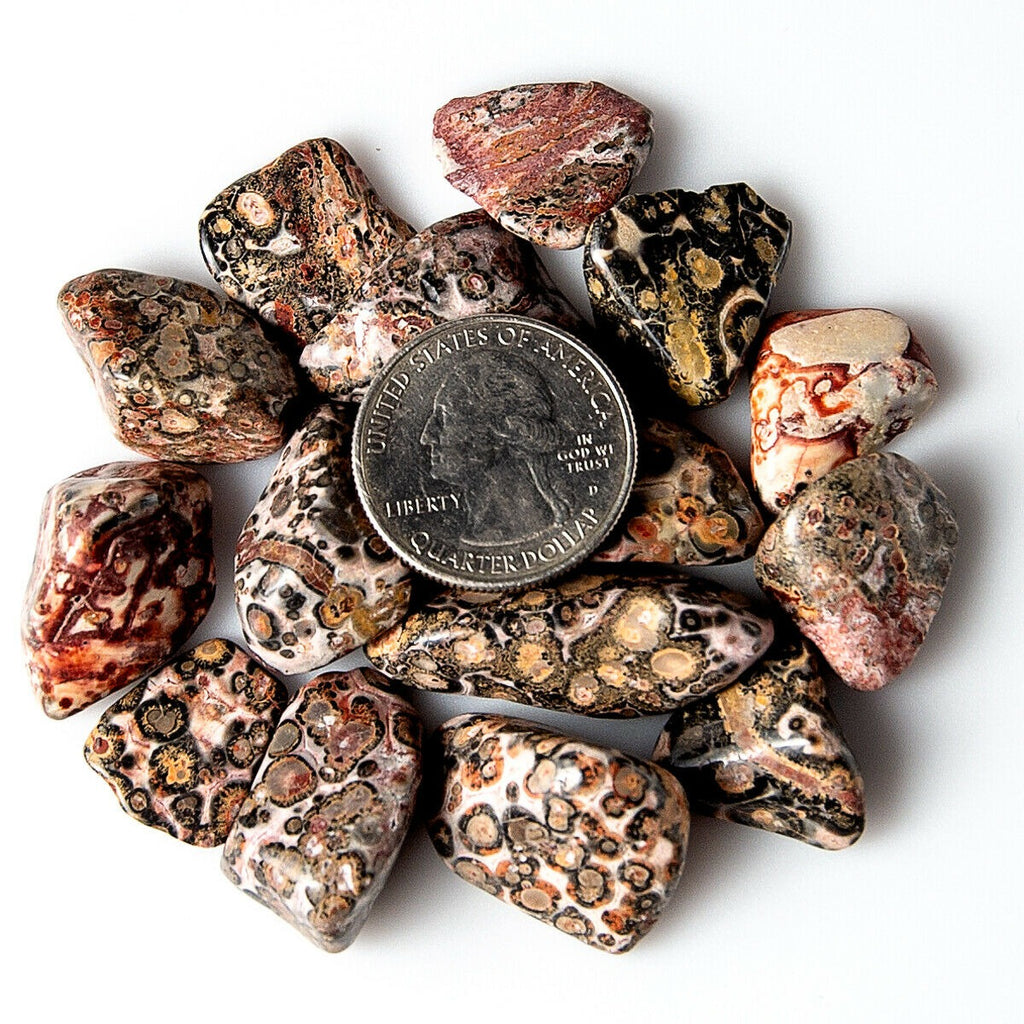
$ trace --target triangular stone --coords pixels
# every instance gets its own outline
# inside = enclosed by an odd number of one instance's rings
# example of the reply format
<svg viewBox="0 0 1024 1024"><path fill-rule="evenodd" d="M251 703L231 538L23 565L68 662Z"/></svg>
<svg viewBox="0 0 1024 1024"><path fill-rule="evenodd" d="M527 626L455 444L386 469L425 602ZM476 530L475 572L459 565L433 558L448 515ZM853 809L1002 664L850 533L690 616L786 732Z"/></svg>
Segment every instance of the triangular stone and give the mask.
<svg viewBox="0 0 1024 1024"><path fill-rule="evenodd" d="M841 849L857 841L864 827L863 781L831 709L812 648L804 641L791 633L775 644L767 657L733 685L673 713L656 744L652 759L670 769L682 783L694 811L785 835L825 849Z"/></svg>

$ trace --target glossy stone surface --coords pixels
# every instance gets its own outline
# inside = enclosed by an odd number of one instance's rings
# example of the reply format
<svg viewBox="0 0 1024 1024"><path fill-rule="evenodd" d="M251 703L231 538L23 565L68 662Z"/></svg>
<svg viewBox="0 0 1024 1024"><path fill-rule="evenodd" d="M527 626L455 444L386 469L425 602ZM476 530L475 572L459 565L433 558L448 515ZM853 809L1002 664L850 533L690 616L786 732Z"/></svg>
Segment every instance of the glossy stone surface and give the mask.
<svg viewBox="0 0 1024 1024"><path fill-rule="evenodd" d="M893 453L875 453L845 463L803 490L766 532L755 557L755 575L760 586L785 609L845 682L859 690L877 690L903 671L913 659L939 607L951 569L957 538L956 517L947 499L925 472L908 460Z"/></svg>
<svg viewBox="0 0 1024 1024"><path fill-rule="evenodd" d="M602 576L575 575L516 594L490 595L446 590L406 620L366 646L367 657L387 675L413 687L491 697L592 716L625 717L663 713L730 683L768 648L773 634L772 623L754 613L744 597L697 579L648 580Z"/></svg>
<svg viewBox="0 0 1024 1024"><path fill-rule="evenodd" d="M448 866L460 877L488 893L596 949L617 953L628 951L650 930L677 884L685 859L689 822L686 796L678 782L659 766L550 731L526 721L486 715L466 715L448 721L438 732L445 775L439 809L427 828L435 847Z"/></svg>
<svg viewBox="0 0 1024 1024"><path fill-rule="evenodd" d="M530 246L498 226L485 212L476 210L441 220L408 240L368 278L352 301L320 332L302 354L301 363L315 385L335 400L359 400L378 371L398 352L429 327L481 313L516 313L552 323L579 335L584 326L581 318L556 288Z"/></svg>
<svg viewBox="0 0 1024 1024"><path fill-rule="evenodd" d="M788 836L825 849L843 849L859 839L864 827L863 781L828 701L826 691L813 651L805 641L787 633L762 661L732 685L671 714L651 756L675 774L684 787L693 811Z"/></svg>
<svg viewBox="0 0 1024 1024"><path fill-rule="evenodd" d="M203 256L211 273L227 294L254 311L264 320L279 327L303 345L346 304L370 269L389 255L398 244L413 233L412 227L386 207L350 154L338 142L324 138L299 143L256 172L249 173L221 191L204 210L199 227Z"/></svg>
<svg viewBox="0 0 1024 1024"><path fill-rule="evenodd" d="M696 430L663 419L649 419L638 428L638 476L618 527L603 548L593 557L595 561L619 563L632 561L690 566L732 562L751 557L764 530L762 515L726 452Z"/></svg>
<svg viewBox="0 0 1024 1024"><path fill-rule="evenodd" d="M519 85L450 101L434 114L435 149L449 183L472 198L509 231L539 245L569 250L582 244L587 225L624 193L649 153L653 142L650 110L625 95L596 82Z"/></svg>
<svg viewBox="0 0 1024 1024"><path fill-rule="evenodd" d="M384 885L405 838L421 776L421 724L410 704L377 687L387 683L371 670L324 674L303 685L280 721L249 797L243 804L225 846L222 868L233 883L282 917L324 950L335 952L345 949L356 937Z"/></svg>
<svg viewBox="0 0 1024 1024"><path fill-rule="evenodd" d="M903 320L890 313L875 309L791 311L773 319L767 327L751 380L752 449L751 466L753 478L765 506L777 512L786 506L801 488L849 459L878 450L913 423L933 402L938 387L927 356Z"/></svg>
<svg viewBox="0 0 1024 1024"><path fill-rule="evenodd" d="M373 530L355 493L350 455L353 412L326 405L315 410L288 443L275 470L246 523L237 543L235 565L235 599L245 641L270 666L289 675L311 671L343 656L397 622L407 611L410 594L410 573Z"/></svg>
<svg viewBox="0 0 1024 1024"><path fill-rule="evenodd" d="M171 463L129 462L102 465L74 475L53 486L45 499L35 557L24 605L22 639L32 685L47 715L61 719L124 687L159 665L190 635L209 610L215 592L210 487L204 478L191 468Z"/></svg>
<svg viewBox="0 0 1024 1024"><path fill-rule="evenodd" d="M269 742L275 723L287 701L287 690L232 641L213 638L189 650L136 685L104 712L85 744L85 760L108 782L125 811L136 819L191 844L208 848L224 842Z"/></svg>
<svg viewBox="0 0 1024 1024"><path fill-rule="evenodd" d="M743 183L713 186L701 194L677 189L625 197L589 228L584 255L584 273L595 318L624 342L643 346L664 374L671 389L691 407L714 405L728 396L748 350L757 335L763 313L785 257L790 237L790 221Z"/></svg>
<svg viewBox="0 0 1024 1024"><path fill-rule="evenodd" d="M107 269L76 278L63 287L58 300L65 329L90 372L105 411L119 440L142 455L175 461L229 463L264 457L280 448L287 437L289 407L299 392L294 370L287 356L266 336L260 323L242 308L198 284L129 270Z"/></svg>

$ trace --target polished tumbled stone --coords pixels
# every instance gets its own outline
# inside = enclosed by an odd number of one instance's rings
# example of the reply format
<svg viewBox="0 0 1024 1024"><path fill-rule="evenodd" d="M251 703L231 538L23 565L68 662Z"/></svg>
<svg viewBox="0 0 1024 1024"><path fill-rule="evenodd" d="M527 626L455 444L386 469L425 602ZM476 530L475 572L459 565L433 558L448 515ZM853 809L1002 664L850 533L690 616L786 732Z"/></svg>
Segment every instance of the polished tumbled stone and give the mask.
<svg viewBox="0 0 1024 1024"><path fill-rule="evenodd" d="M755 557L755 574L762 589L784 607L804 635L814 643L841 678L857 690L876 690L890 681L911 663L938 609L951 569L958 533L955 515L947 499L925 472L901 455L877 452L845 463L805 488L766 531Z"/></svg>
<svg viewBox="0 0 1024 1024"><path fill-rule="evenodd" d="M366 655L384 674L417 688L484 696L592 716L627 717L664 713L732 681L767 649L773 636L772 622L754 613L745 598L701 580L676 578L662 580L576 574L552 584L501 596L446 590L407 619L366 646Z"/></svg>
<svg viewBox="0 0 1024 1024"><path fill-rule="evenodd" d="M745 184L716 185L702 193L674 190L626 196L590 226L584 251L584 274L596 320L626 343L642 345L665 376L669 387L690 406L704 407L721 401L729 395L747 352L758 333L763 313L790 243L790 222Z"/></svg>
<svg viewBox="0 0 1024 1024"><path fill-rule="evenodd" d="M641 562L684 566L717 564L742 560L752 556L765 526L760 512L726 452L696 430L662 419L649 419L639 427L637 479L617 529L593 559L600 562Z"/></svg>
<svg viewBox="0 0 1024 1024"><path fill-rule="evenodd" d="M782 314L768 323L751 379L752 448L750 469L764 505L777 512L785 507L800 489L847 460L876 451L911 425L935 398L937 384L927 356L902 319L879 309L804 310Z"/></svg>
<svg viewBox="0 0 1024 1024"><path fill-rule="evenodd" d="M578 334L583 330L583 321L555 286L530 246L503 229L482 211L472 211L441 220L405 242L395 254L373 272L350 303L316 337L302 353L301 364L315 385L335 400L359 400L374 377L392 357L425 330L439 324L482 313L516 313L551 323Z"/></svg>
<svg viewBox="0 0 1024 1024"><path fill-rule="evenodd" d="M352 651L397 622L407 612L410 595L410 573L372 528L358 499L353 480L350 454L353 411L325 405L315 410L289 441L271 478L243 528L236 547L234 594L246 643L270 666L289 675L312 671Z"/></svg>
<svg viewBox="0 0 1024 1024"><path fill-rule="evenodd" d="M34 563L25 601L22 636L32 684L48 716L61 719L133 682L159 665L190 635L208 611L214 595L214 562L210 489L205 479L191 468L170 462L109 463L77 474L52 487L45 501Z"/></svg>
<svg viewBox="0 0 1024 1024"><path fill-rule="evenodd" d="M519 85L450 101L434 115L435 148L449 182L476 201L507 230L537 244L564 249L581 246L588 223L611 206L626 190L650 151L652 143L651 111L627 96L596 82Z"/></svg>
<svg viewBox="0 0 1024 1024"><path fill-rule="evenodd" d="M859 839L864 827L864 796L861 776L831 708L814 653L806 641L789 632L774 644L768 656L732 685L671 714L651 757L675 774L684 787L693 811L777 833L826 849L843 849Z"/></svg>
<svg viewBox="0 0 1024 1024"><path fill-rule="evenodd" d="M372 267L381 261L414 230L385 206L349 153L337 142L322 137L297 144L270 163L222 190L209 204L200 219L200 238L206 266L226 293L304 344L346 304Z"/></svg>
<svg viewBox="0 0 1024 1024"><path fill-rule="evenodd" d="M66 331L90 372L106 414L119 440L135 451L154 458L189 462L230 463L264 457L282 447L290 427L290 409L299 392L290 358L264 333L262 325L246 310L198 284L129 270L107 269L75 278L61 289L59 304Z"/></svg>
<svg viewBox="0 0 1024 1024"><path fill-rule="evenodd" d="M288 698L285 688L237 645L225 639L212 639L184 653L132 688L104 712L85 744L85 759L108 783L126 812L137 820L196 846L210 847L223 844L269 742L275 724Z"/></svg>
<svg viewBox="0 0 1024 1024"><path fill-rule="evenodd" d="M671 774L654 764L548 730L527 721L487 715L465 715L447 722L438 733L444 776L439 808L428 827L435 849L458 876L490 894L594 948L616 953L629 951L651 929L673 891L684 865L690 817L683 789Z"/></svg>
<svg viewBox="0 0 1024 1024"><path fill-rule="evenodd" d="M332 953L347 948L361 929L395 862L409 826L421 774L421 724L410 704L378 687L388 682L369 669L324 674L303 685L280 721L249 797L242 805L225 847L222 868L233 883L282 917L320 947Z"/></svg>

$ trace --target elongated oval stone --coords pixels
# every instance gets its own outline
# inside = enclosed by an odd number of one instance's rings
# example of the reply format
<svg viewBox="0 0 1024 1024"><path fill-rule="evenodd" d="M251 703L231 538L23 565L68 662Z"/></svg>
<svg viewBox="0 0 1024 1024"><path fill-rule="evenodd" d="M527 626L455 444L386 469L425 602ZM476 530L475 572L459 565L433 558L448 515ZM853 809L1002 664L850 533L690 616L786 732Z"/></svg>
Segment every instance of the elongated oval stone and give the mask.
<svg viewBox="0 0 1024 1024"><path fill-rule="evenodd" d="M54 485L45 499L35 559L25 601L22 634L31 682L47 715L61 719L124 687L158 666L190 635L206 614L214 597L214 565L210 488L203 476L186 466L159 462L121 462L88 469Z"/></svg>
<svg viewBox="0 0 1024 1024"><path fill-rule="evenodd" d="M406 241L392 256L372 272L355 297L316 336L302 353L301 364L318 388L335 400L360 400L371 381L389 360L427 328L481 313L516 313L555 324L577 334L584 330L582 319L557 289L531 247L502 228L479 209L441 220Z"/></svg>
<svg viewBox="0 0 1024 1024"><path fill-rule="evenodd" d="M366 645L366 656L385 674L413 687L491 697L590 716L629 717L663 713L730 683L766 650L773 636L772 622L754 613L744 597L697 579L658 580L579 575L520 593L500 596L446 590L391 630Z"/></svg>
<svg viewBox="0 0 1024 1024"><path fill-rule="evenodd" d="M284 686L230 640L212 639L192 648L137 684L104 712L85 744L85 759L108 782L124 810L134 818L195 846L210 847L223 843L249 788L288 696Z"/></svg>
<svg viewBox="0 0 1024 1024"><path fill-rule="evenodd" d="M226 293L305 345L351 297L371 268L381 261L414 230L385 206L348 151L332 139L320 138L297 144L260 169L245 175L216 195L201 216L199 228L203 256L212 275Z"/></svg>
<svg viewBox="0 0 1024 1024"><path fill-rule="evenodd" d="M539 245L569 250L582 244L587 225L623 194L650 152L653 137L650 110L629 97L597 82L519 85L449 101L433 116L435 149L449 183L472 198L509 231Z"/></svg>
<svg viewBox="0 0 1024 1024"><path fill-rule="evenodd" d="M643 346L666 377L670 388L690 406L701 407L718 403L729 395L747 352L758 333L762 315L786 255L790 237L790 222L784 214L770 206L746 184L715 185L701 194L677 189L625 197L590 226L584 251L584 273L595 318L627 344Z"/></svg>
<svg viewBox="0 0 1024 1024"><path fill-rule="evenodd" d="M652 758L674 773L684 787L693 811L792 837L823 849L843 849L859 839L864 827L864 796L861 776L830 705L814 653L807 642L787 631L765 658L738 681L712 695L673 712L657 742Z"/></svg>
<svg viewBox="0 0 1024 1024"><path fill-rule="evenodd" d="M338 407L323 406L315 410L289 441L273 474L244 527L235 550L235 602L246 641L268 665L289 675L312 671L352 651L399 621L408 609L412 575L372 528L355 493L350 454L353 413Z"/></svg>
<svg viewBox="0 0 1024 1024"><path fill-rule="evenodd" d="M377 687L388 683L371 670L325 674L303 685L280 721L249 797L244 801L224 849L222 869L233 883L282 917L322 949L336 953L350 945L365 922L386 881L407 833L421 774L421 724L414 710L403 700Z"/></svg>
<svg viewBox="0 0 1024 1024"><path fill-rule="evenodd" d="M119 440L140 454L171 461L230 463L264 457L282 447L288 433L290 408L299 393L295 373L287 356L265 335L259 322L243 309L198 284L124 269L100 270L72 280L60 291L59 304L67 333L88 368L106 414Z"/></svg>
<svg viewBox="0 0 1024 1024"><path fill-rule="evenodd" d="M637 479L616 531L609 542L593 558L600 562L641 562L689 566L734 562L752 556L764 530L763 517L727 453L698 431L663 419L648 419L639 429Z"/></svg>
<svg viewBox="0 0 1024 1024"><path fill-rule="evenodd" d="M903 671L913 659L939 607L952 565L957 538L957 521L948 500L925 472L904 457L890 453L875 453L844 463L803 490L765 533L755 558L755 576L765 593L777 600L845 682L857 690L877 690Z"/></svg>
<svg viewBox="0 0 1024 1024"><path fill-rule="evenodd" d="M903 320L888 312L873 309L791 311L773 319L767 327L751 380L752 447L751 471L764 505L776 512L787 506L799 490L847 460L878 450L911 425L933 402L938 387L927 356Z"/></svg>
<svg viewBox="0 0 1024 1024"><path fill-rule="evenodd" d="M689 827L686 794L673 776L655 764L553 732L523 720L484 715L465 715L446 722L439 731L444 773L440 806L428 827L434 846L447 865L460 877L488 893L596 949L618 954L630 950L651 929L675 888L684 865Z"/></svg>

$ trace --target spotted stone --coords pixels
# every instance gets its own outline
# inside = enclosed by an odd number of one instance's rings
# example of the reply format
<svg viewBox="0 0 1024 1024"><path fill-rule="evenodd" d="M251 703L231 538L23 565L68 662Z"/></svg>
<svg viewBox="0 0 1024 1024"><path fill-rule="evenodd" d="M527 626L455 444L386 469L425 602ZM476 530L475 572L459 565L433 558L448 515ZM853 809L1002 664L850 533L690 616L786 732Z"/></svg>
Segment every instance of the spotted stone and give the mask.
<svg viewBox="0 0 1024 1024"><path fill-rule="evenodd" d="M596 321L628 345L644 349L676 395L693 407L717 404L729 395L747 352L758 333L762 315L787 252L790 235L790 221L744 184L716 185L702 193L674 190L626 196L590 226L584 251L584 274Z"/></svg>
<svg viewBox="0 0 1024 1024"><path fill-rule="evenodd" d="M498 596L446 590L365 648L368 658L388 676L422 689L465 693L593 716L628 717L663 713L730 683L766 650L773 636L772 623L754 613L745 598L703 581L678 578L665 580L574 575L550 585Z"/></svg>
<svg viewBox="0 0 1024 1024"><path fill-rule="evenodd" d="M208 269L226 293L293 337L301 347L352 297L366 274L414 230L385 206L350 154L338 142L323 138L300 143L257 171L247 174L220 192L208 205L200 220L200 242Z"/></svg>
<svg viewBox="0 0 1024 1024"><path fill-rule="evenodd" d="M765 505L776 512L787 506L800 489L849 459L878 450L913 423L933 402L938 387L927 356L903 320L890 313L875 309L791 311L773 319L768 325L751 379L752 452L751 465L754 482Z"/></svg>
<svg viewBox="0 0 1024 1024"><path fill-rule="evenodd" d="M509 231L539 245L569 250L582 244L587 225L625 192L652 148L651 112L631 98L597 82L519 85L450 101L434 114L435 148L449 183L473 199Z"/></svg>
<svg viewBox="0 0 1024 1024"><path fill-rule="evenodd" d="M765 526L760 512L726 452L697 431L663 419L648 419L639 429L637 480L616 531L593 559L603 562L644 562L687 566L734 562L752 556Z"/></svg>
<svg viewBox="0 0 1024 1024"><path fill-rule="evenodd" d="M286 920L317 945L330 952L342 951L354 940L386 882L407 832L421 775L421 725L413 709L405 701L377 687L388 684L374 671L323 674L302 686L277 727L249 797L244 801L224 849L222 868L232 882Z"/></svg>
<svg viewBox="0 0 1024 1024"><path fill-rule="evenodd" d="M584 329L583 321L555 286L531 247L501 228L482 211L472 211L441 220L408 240L385 262L372 273L351 302L317 336L303 352L300 363L316 386L335 400L360 400L372 379L391 358L425 330L439 324L482 313L514 313L553 323L579 335Z"/></svg>
<svg viewBox="0 0 1024 1024"><path fill-rule="evenodd" d="M193 469L169 462L111 463L78 473L52 487L45 501L35 559L25 601L22 635L32 685L47 715L62 719L145 675L169 657L205 617L214 597L214 565L210 488L205 479Z"/></svg>
<svg viewBox="0 0 1024 1024"><path fill-rule="evenodd" d="M246 642L269 666L289 674L309 672L343 656L396 623L407 612L410 595L410 573L372 528L355 493L350 456L353 413L340 407L323 406L314 411L288 443L271 478L246 523L237 544L235 566L235 601Z"/></svg>
<svg viewBox="0 0 1024 1024"><path fill-rule="evenodd" d="M877 690L903 671L913 659L939 607L952 565L958 532L955 515L946 497L920 468L901 456L889 453L874 453L845 463L803 489L766 532L755 556L755 574L761 587L785 609L845 682L859 690Z"/></svg>
<svg viewBox="0 0 1024 1024"><path fill-rule="evenodd" d="M97 271L72 280L60 291L59 302L65 329L90 372L106 414L119 440L142 455L173 461L227 463L262 458L282 447L290 427L290 412L299 390L290 359L266 336L260 323L243 309L198 284L134 271L113 269Z"/></svg>
<svg viewBox="0 0 1024 1024"><path fill-rule="evenodd" d="M674 773L683 785L694 811L788 836L825 849L843 849L859 839L864 827L863 781L828 701L824 683L810 645L788 631L774 645L768 656L732 685L673 713L658 740L652 758Z"/></svg>
<svg viewBox="0 0 1024 1024"><path fill-rule="evenodd" d="M685 860L689 821L686 797L676 778L658 766L621 753L552 732L522 720L483 715L463 715L444 724L439 735L444 774L440 806L427 827L436 850L455 874L486 892L594 948L618 954L630 950L651 929L676 886Z"/></svg>
<svg viewBox="0 0 1024 1024"><path fill-rule="evenodd" d="M211 847L224 842L268 744L277 719L287 700L285 688L232 641L214 638L191 649L140 682L104 712L85 744L85 759L110 785L127 814L194 846Z"/></svg>

